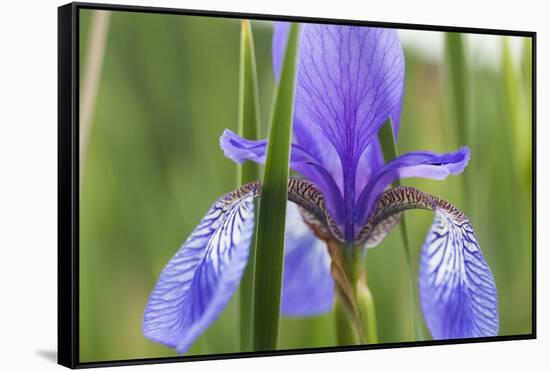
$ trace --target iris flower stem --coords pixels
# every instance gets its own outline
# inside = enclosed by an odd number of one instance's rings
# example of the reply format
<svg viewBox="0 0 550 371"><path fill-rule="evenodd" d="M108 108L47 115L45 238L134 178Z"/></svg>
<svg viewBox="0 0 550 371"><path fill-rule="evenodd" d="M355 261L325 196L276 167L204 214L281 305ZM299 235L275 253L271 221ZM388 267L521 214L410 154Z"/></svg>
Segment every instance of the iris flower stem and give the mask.
<svg viewBox="0 0 550 371"><path fill-rule="evenodd" d="M367 343L373 344L378 342L377 327L376 313L374 301L372 294L367 284L366 273L364 262L364 249L360 247L352 247L352 268L351 268L354 290L354 294L362 326L362 330Z"/></svg>
<svg viewBox="0 0 550 371"><path fill-rule="evenodd" d="M373 344L378 343L378 335L377 328L376 313L374 301L371 291L366 283L366 279L364 278L358 281L356 285L356 290L358 301L358 306L360 313L365 329L367 341L368 343Z"/></svg>
<svg viewBox="0 0 550 371"><path fill-rule="evenodd" d="M376 314L373 297L367 284L363 252L362 248L351 246L345 247L341 246L333 247L329 242L329 249L333 263L332 269L337 285L337 301L335 305L335 318L337 334L339 345L352 345L378 342L376 318Z"/></svg>
<svg viewBox="0 0 550 371"><path fill-rule="evenodd" d="M345 345L356 345L360 344L357 333L353 326L351 322L344 306L343 302L338 298L335 303L334 309L337 339L338 345L344 346Z"/></svg>

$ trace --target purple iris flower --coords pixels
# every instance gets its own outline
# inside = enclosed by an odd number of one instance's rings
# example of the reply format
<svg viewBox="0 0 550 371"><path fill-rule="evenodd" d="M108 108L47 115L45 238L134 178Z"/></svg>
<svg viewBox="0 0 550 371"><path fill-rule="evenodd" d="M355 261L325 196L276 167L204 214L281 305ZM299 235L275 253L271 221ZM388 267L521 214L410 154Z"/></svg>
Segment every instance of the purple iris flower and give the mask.
<svg viewBox="0 0 550 371"><path fill-rule="evenodd" d="M399 178L418 177L440 180L463 171L469 160L470 150L465 147L453 152L441 154L425 151L409 152L385 164L377 134L381 126L390 118L397 139L404 84L404 56L397 32L391 29L328 25L303 24L300 35L290 167L303 176L289 179L289 196L282 296L281 314L291 316L311 316L330 311L334 300L335 283L330 271L331 258L327 251L326 240L338 241L342 249L375 247L398 222L403 211L414 208L432 210L436 216L422 247L419 276L420 299L425 321L434 339L463 338L498 335L497 293L492 274L481 252L471 223L457 208L445 201L410 187L387 188ZM195 339L216 319L236 290L247 262L254 226L254 198L261 193L261 183L255 181L224 196L217 201L163 271L151 295L144 314L143 333L150 339L174 348L180 353L186 352ZM219 140L226 156L239 164L247 160L263 163L266 154L267 140L251 141L226 129ZM277 80L289 28L288 23L276 23L273 41L273 68Z"/></svg>

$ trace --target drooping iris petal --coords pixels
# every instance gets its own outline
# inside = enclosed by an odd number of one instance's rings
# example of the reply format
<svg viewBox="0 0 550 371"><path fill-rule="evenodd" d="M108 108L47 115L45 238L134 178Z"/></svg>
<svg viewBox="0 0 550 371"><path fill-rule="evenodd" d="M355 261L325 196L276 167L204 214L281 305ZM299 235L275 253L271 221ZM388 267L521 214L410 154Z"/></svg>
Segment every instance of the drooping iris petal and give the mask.
<svg viewBox="0 0 550 371"><path fill-rule="evenodd" d="M223 197L214 204L180 249L164 269L150 297L145 310L142 327L143 334L150 339L176 349L178 353L185 353L194 341L220 314L236 290L247 262L254 225L253 194L237 194L233 192Z"/></svg>
<svg viewBox="0 0 550 371"><path fill-rule="evenodd" d="M490 269L481 251L473 228L467 217L449 202L410 187L397 187L389 189L381 194L377 202L374 213L359 234L363 241L376 241L396 225L395 220L404 210L415 209L424 209L433 211L435 215L434 221L428 233L422 248L419 273L419 282L421 303L426 323L434 339L470 338L497 335L499 326L497 289Z"/></svg>
<svg viewBox="0 0 550 371"><path fill-rule="evenodd" d="M369 217L378 198L386 187L399 178L418 177L440 180L446 178L448 175L461 173L469 161L470 155L470 151L466 146L455 152L440 154L424 151L411 152L398 157L383 166L372 178L363 190L357 202L355 219L357 225L363 225Z"/></svg>
<svg viewBox="0 0 550 371"><path fill-rule="evenodd" d="M419 275L419 282L421 302L426 323L434 339L445 339L496 336L499 329L497 292L492 273L481 252L472 226L466 218L456 218L451 214L436 209L434 221L422 248Z"/></svg>
<svg viewBox="0 0 550 371"><path fill-rule="evenodd" d="M306 176L318 186L322 191L328 208L331 205L342 205L341 193L331 173L321 164L317 160L310 152L310 148L305 148L297 144L292 144L291 150L290 167ZM244 160L250 160L259 163L264 163L267 147L267 140L261 140L255 141L246 139L239 136L230 130L226 129L220 138L220 145L226 156L236 162L241 164ZM340 209L335 208L335 213L331 214L334 219L342 216L338 213Z"/></svg>
<svg viewBox="0 0 550 371"><path fill-rule="evenodd" d="M328 253L326 243L317 238L310 229L302 220L297 206L289 201L287 208L284 267L281 310L283 315L290 316L309 316L322 314L331 310L333 302L334 288L334 282L330 273L330 257Z"/></svg>

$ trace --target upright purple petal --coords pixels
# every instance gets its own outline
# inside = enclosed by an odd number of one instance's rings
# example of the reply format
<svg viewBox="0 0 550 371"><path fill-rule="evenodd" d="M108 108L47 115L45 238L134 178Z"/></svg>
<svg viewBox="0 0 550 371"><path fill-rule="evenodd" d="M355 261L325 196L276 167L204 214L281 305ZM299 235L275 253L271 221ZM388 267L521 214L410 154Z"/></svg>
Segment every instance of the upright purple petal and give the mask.
<svg viewBox="0 0 550 371"><path fill-rule="evenodd" d="M487 264L479 247L472 225L464 216L437 210L436 216L422 248L419 275L419 282L421 303L426 323L434 339L448 339L497 336L499 327L497 291L491 270Z"/></svg>
<svg viewBox="0 0 550 371"><path fill-rule="evenodd" d="M236 290L247 262L254 226L254 206L251 194L237 199L231 193L216 202L180 249L163 270L145 308L142 326L143 333L147 338L176 349L181 354L186 352L193 342L220 314Z"/></svg>
<svg viewBox="0 0 550 371"><path fill-rule="evenodd" d="M334 282L330 272L331 260L325 243L316 237L307 225L303 222L297 206L289 201L287 208L284 267L281 311L284 316L309 316L322 314L331 310L333 302L334 288Z"/></svg>
<svg viewBox="0 0 550 371"><path fill-rule="evenodd" d="M323 167L332 178L333 182L337 185L340 195L343 189L343 176L341 163L337 151L325 135L317 130L312 130L310 126L304 124L295 113L293 123L293 143L303 148L306 148L319 166ZM275 79L279 80L281 65L283 59L290 27L290 23L286 22L276 22L274 26L274 30L272 46L273 59L272 60ZM319 185L323 193L333 192L323 186L326 180L320 180L316 170L310 172L307 166L299 166L301 169L294 169L300 172L309 179ZM337 224L343 224L343 214L341 208L342 203L334 203L327 199L327 206L334 218Z"/></svg>
<svg viewBox="0 0 550 371"><path fill-rule="evenodd" d="M393 125L396 138L398 133L403 94L404 74L404 56L396 32L392 30L363 27L302 24L303 33L307 32L311 34L320 33L320 30L326 30L327 35L331 33L331 27L342 39L328 40L326 46L335 50L336 54L329 56L326 63L315 73L320 77L329 79L334 76L345 75L344 69L348 69L347 80L337 82L345 84L354 83L356 89L371 82L373 88L377 89L384 84L384 80L395 78L395 82L388 81L385 85L386 90L395 90L396 98L390 97L388 104L392 107L383 116L392 118ZM276 81L278 80L289 31L290 23L286 22L275 22L272 45L273 69ZM353 49L356 45L362 47L356 57L356 64L352 61L340 60L347 56L353 57ZM345 32L341 34L340 30L351 30L358 29L363 31L356 35L350 35L346 37ZM384 95L390 95L395 92L390 91L370 100L374 101L387 99ZM362 104L356 96L350 99L354 105ZM353 77L365 77L364 81L352 81ZM383 40L379 39L384 32L389 39ZM324 53L323 46L316 55ZM368 30L381 34L376 35L370 34ZM304 59L309 57L300 57L300 62ZM323 43L316 41L318 45ZM309 28L318 28L313 30ZM391 63L395 63L392 67Z"/></svg>
<svg viewBox="0 0 550 371"><path fill-rule="evenodd" d="M355 217L356 225L361 226L366 222L369 217L378 198L385 188L398 179L410 177L418 177L441 180L447 177L448 175L461 173L468 163L470 156L470 151L466 146L455 152L440 154L424 151L411 152L400 156L383 166L370 180L363 190L357 201L356 212Z"/></svg>
<svg viewBox="0 0 550 371"><path fill-rule="evenodd" d="M394 130L397 134L403 93L404 73L404 57L396 30L364 27L308 24L304 24L301 33L297 78L295 106L295 117L303 127L302 133L308 132L317 143L320 136L333 147L339 159L342 170L342 179L341 186L344 203L333 207L339 208L338 214L343 215L343 219L334 218L337 224L344 224L346 240L352 239L354 231L353 217L356 195L356 181L359 162L364 151L375 140L379 128L390 116L394 122ZM274 70L278 70L285 43L286 25L276 25L273 44ZM295 142L301 142L299 131L295 131ZM335 209L329 206L329 212L336 213ZM324 165L323 159L317 160Z"/></svg>
<svg viewBox="0 0 550 371"><path fill-rule="evenodd" d="M374 139L367 147L361 156L358 163L357 169L355 193L357 201L362 191L373 176L377 174L384 165L384 158L379 141Z"/></svg>

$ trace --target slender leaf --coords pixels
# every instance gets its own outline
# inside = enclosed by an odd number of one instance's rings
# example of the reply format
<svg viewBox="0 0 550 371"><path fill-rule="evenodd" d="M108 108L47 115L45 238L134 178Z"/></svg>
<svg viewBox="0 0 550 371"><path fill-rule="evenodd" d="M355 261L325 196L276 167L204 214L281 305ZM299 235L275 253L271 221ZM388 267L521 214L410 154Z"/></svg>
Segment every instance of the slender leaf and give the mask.
<svg viewBox="0 0 550 371"><path fill-rule="evenodd" d="M358 309L366 334L366 339L368 344L374 344L378 343L378 335L375 306L373 298L370 290L365 279L364 278L357 281L355 291Z"/></svg>
<svg viewBox="0 0 550 371"><path fill-rule="evenodd" d="M514 156L516 174L518 179L526 179L526 174L529 174L531 166L530 161L531 155L530 140L530 130L525 130L531 126L530 109L530 105L526 103L530 100L530 95L525 94L525 90L521 84L521 80L526 74L520 72L520 66L515 65L512 55L508 38L503 38L502 45L501 75L504 86L505 103L505 110L510 130L510 136L514 148L516 152ZM530 85L530 79L523 81Z"/></svg>
<svg viewBox="0 0 550 371"><path fill-rule="evenodd" d="M448 89L449 101L449 120L454 127L454 131L457 136L459 146L467 145L465 143L472 143L474 138L471 132L471 109L470 98L473 96L470 93L470 85L468 67L466 60L465 45L463 33L449 32L445 34L445 53L446 55L445 64L447 71L446 85ZM463 208L469 211L470 182L468 172L464 172L461 176L463 183L463 191L464 201Z"/></svg>
<svg viewBox="0 0 550 371"><path fill-rule="evenodd" d="M525 103L526 117L526 121L527 125L532 126L532 89L533 73L532 65L533 61L532 40L531 38L524 38L522 48L522 63L523 88L526 104ZM526 187L531 187L530 181L532 178L532 156L529 155L527 160L526 179ZM532 153L532 144L530 140L528 140L528 153Z"/></svg>
<svg viewBox="0 0 550 371"><path fill-rule="evenodd" d="M276 350L278 338L280 301L281 295L285 229L285 220L287 197L287 187L289 171L290 148L292 133L292 122L298 34L298 24L292 24L289 35L279 84L276 88L273 106L271 114L269 141L266 158L263 188L260 205L256 238L256 262L254 278L254 310L253 317L254 325L253 334L254 350Z"/></svg>
<svg viewBox="0 0 550 371"><path fill-rule="evenodd" d="M334 315L336 331L337 344L341 346L352 345L356 345L360 344L356 329L354 327L349 319L349 316L344 307L344 303L340 300L336 300L334 304Z"/></svg>
<svg viewBox="0 0 550 371"><path fill-rule="evenodd" d="M521 62L522 66L522 70L524 85L525 90L527 95L531 98L532 88L532 39L525 37L522 44L522 58Z"/></svg>
<svg viewBox="0 0 550 371"><path fill-rule="evenodd" d="M447 67L447 83L450 89L449 93L451 98L451 113L457 130L457 134L461 143L466 143L468 138L468 126L469 126L467 90L468 90L467 69L465 56L463 34L451 32L445 34L446 65Z"/></svg>
<svg viewBox="0 0 550 371"><path fill-rule="evenodd" d="M420 313L418 295L416 284L416 276L413 268L410 250L410 246L408 236L406 219L406 215L401 215L400 227L407 267L408 269L411 294L411 304L413 316L415 340L423 340L424 338ZM389 162L398 156L397 142L396 144L391 118L379 129L379 138L385 162ZM400 186L400 181L398 180L392 185L396 186Z"/></svg>
<svg viewBox="0 0 550 371"><path fill-rule="evenodd" d="M254 45L251 27L249 20L242 20L241 26L240 65L239 88L239 135L255 141L259 136L259 98ZM241 351L251 351L251 346L253 319L253 302L255 254L255 244L252 244L247 267L243 275L240 288L240 329ZM238 186L260 179L259 165L251 161L247 161L237 167Z"/></svg>

